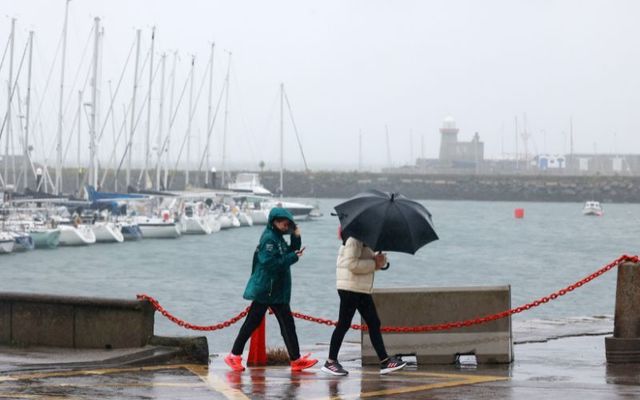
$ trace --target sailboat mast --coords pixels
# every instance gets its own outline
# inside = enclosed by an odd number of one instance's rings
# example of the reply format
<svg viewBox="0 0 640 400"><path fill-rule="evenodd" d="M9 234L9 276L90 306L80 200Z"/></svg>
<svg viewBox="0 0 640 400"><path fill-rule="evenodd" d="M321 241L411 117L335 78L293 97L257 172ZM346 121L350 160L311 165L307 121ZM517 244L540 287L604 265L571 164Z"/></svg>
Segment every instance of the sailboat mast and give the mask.
<svg viewBox="0 0 640 400"><path fill-rule="evenodd" d="M209 63L209 87L208 100L207 125L207 134L205 152L205 187L208 187L209 181L209 162L210 140L209 130L211 125L212 113L212 102L213 80L213 67L214 55L215 43L211 43L211 51Z"/></svg>
<svg viewBox="0 0 640 400"><path fill-rule="evenodd" d="M519 155L518 150L519 152L518 145L518 119L516 115L514 119L515 123L515 166L517 171L519 168Z"/></svg>
<svg viewBox="0 0 640 400"><path fill-rule="evenodd" d="M12 94L13 72L13 67L15 32L15 25L16 19L12 17L11 24L11 30L9 70L9 74L7 96L7 115L6 119L7 133L5 136L5 147L4 170L3 175L8 184L9 179L8 173L10 140L12 127L11 116Z"/></svg>
<svg viewBox="0 0 640 400"><path fill-rule="evenodd" d="M163 125L164 97L165 86L166 54L167 53L163 53L161 57L161 78L160 97L159 110L158 129L156 145L157 162L156 163L156 190L160 190L160 171L162 150L161 145Z"/></svg>
<svg viewBox="0 0 640 400"><path fill-rule="evenodd" d="M174 98L175 88L175 79L177 59L177 51L174 51L173 63L172 68L172 75L170 95L169 113L169 120L167 136L166 143L166 153L164 159L165 166L164 170L163 185L164 189L168 189L168 169L169 165L168 160L168 150L170 147L171 135L171 131L172 125L171 120L173 113Z"/></svg>
<svg viewBox="0 0 640 400"><path fill-rule="evenodd" d="M94 21L95 25L94 30L94 50L92 86L91 102L90 129L90 168L88 181L97 189L98 183L97 154L96 141L97 108L97 97L98 75L99 44L100 34L100 17L95 17Z"/></svg>
<svg viewBox="0 0 640 400"><path fill-rule="evenodd" d="M149 168L150 148L150 142L151 114L152 93L153 71L153 67L155 34L155 27L156 26L152 27L151 42L150 53L149 76L148 94L147 111L147 125L145 143L145 158L143 180L144 178L146 183L148 175Z"/></svg>
<svg viewBox="0 0 640 400"><path fill-rule="evenodd" d="M65 14L63 30L61 67L60 90L59 101L58 124L56 148L57 152L56 161L56 177L55 188L56 194L60 194L62 191L62 185L63 181L62 176L62 146L63 112L64 90L65 67L66 57L67 36L68 14L69 4L70 0L67 0L65 6Z"/></svg>
<svg viewBox="0 0 640 400"><path fill-rule="evenodd" d="M29 31L29 58L28 71L27 86L26 101L25 124L24 154L23 169L24 189L28 188L28 184L29 152L29 135L31 96L32 67L33 41L34 31Z"/></svg>
<svg viewBox="0 0 640 400"><path fill-rule="evenodd" d="M283 111L284 101L284 85L285 84L281 83L280 88L280 101L281 99L280 106L280 185L279 189L280 197L284 196L283 195L283 176L284 164L283 160L284 146L284 115Z"/></svg>
<svg viewBox="0 0 640 400"><path fill-rule="evenodd" d="M81 155L81 146L82 128L81 124L82 120L82 111L83 97L83 93L80 89L78 92L77 121L77 161L78 169L76 175L76 186L79 190L81 180L80 173L82 168Z"/></svg>
<svg viewBox="0 0 640 400"><path fill-rule="evenodd" d="M229 83L229 79L231 58L232 53L228 51L227 52L229 56L227 71L225 79L225 110L223 131L222 152L222 161L221 186L223 189L225 185L226 163L226 137L227 133L228 111Z"/></svg>
<svg viewBox="0 0 640 400"><path fill-rule="evenodd" d="M140 46L141 31L139 28L136 32L136 55L134 71L134 77L132 98L131 105L131 116L130 133L129 140L125 149L127 152L126 184L127 188L130 184L132 161L132 154L133 138L135 127L136 116L135 107L136 96L138 83L138 77Z"/></svg>
<svg viewBox="0 0 640 400"><path fill-rule="evenodd" d="M186 157L185 180L185 190L189 185L190 153L192 123L193 113L193 94L194 76L195 56L192 56L191 64L190 83L189 105L188 112L187 141Z"/></svg>

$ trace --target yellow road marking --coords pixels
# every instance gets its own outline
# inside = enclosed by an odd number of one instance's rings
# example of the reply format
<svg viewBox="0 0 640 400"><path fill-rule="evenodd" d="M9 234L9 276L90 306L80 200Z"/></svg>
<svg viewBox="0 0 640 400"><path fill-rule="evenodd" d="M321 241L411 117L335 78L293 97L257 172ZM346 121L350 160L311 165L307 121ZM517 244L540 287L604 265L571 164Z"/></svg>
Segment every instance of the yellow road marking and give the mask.
<svg viewBox="0 0 640 400"><path fill-rule="evenodd" d="M155 382L148 384L94 384L85 386L98 386L107 387L111 386L126 387L147 387L151 386L183 388L206 387L223 395L229 400L246 400L250 398L240 390L232 387L220 376L206 366L190 364L171 365L123 368L111 368L88 370L78 370L28 373L0 376L0 382L16 382L29 380L62 377L83 376L95 376L133 372L155 371L183 369L197 376L203 382L199 384L192 384L172 382ZM502 376L473 375L411 371L397 371L392 377L416 378L418 377L435 378L443 381L426 384L410 385L417 382L406 379L396 382L403 387L350 394L346 394L333 398L337 399L397 395L450 387L505 380L510 379ZM34 398L53 399L58 397L5 392L0 394L0 398L19 398L30 399ZM380 382L380 379L373 379L373 375L379 377L379 373L374 371L354 371L353 375L360 375L364 378L360 381L371 381ZM265 377L265 384L281 381L285 384L292 382L291 378L277 377ZM300 376L297 383L316 383L325 379L314 379L310 377ZM4 387L4 389L15 389L14 385ZM72 384L71 386L83 386L82 384ZM372 379L363 377L372 375Z"/></svg>
<svg viewBox="0 0 640 400"><path fill-rule="evenodd" d="M242 391L230 387L227 382L226 382L218 376L213 374L209 374L209 369L205 366L197 366L193 365L184 367L197 376L208 386L212 389L224 395L227 399L234 400L249 400L250 398L245 395Z"/></svg>
<svg viewBox="0 0 640 400"><path fill-rule="evenodd" d="M188 369L189 364L180 364L176 365L170 365L123 368L112 368L88 370L70 370L66 371L44 372L28 373L0 376L0 382L37 379L60 377L79 376L102 375L118 373L165 370L180 369Z"/></svg>

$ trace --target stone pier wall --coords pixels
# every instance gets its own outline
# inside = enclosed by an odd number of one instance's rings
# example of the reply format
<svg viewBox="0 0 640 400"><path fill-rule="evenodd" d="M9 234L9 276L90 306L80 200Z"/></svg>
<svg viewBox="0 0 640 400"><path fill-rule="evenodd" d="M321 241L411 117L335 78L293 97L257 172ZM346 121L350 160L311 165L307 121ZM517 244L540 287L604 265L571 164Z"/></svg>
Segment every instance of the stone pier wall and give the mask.
<svg viewBox="0 0 640 400"><path fill-rule="evenodd" d="M583 202L589 200L595 200L608 203L640 203L640 177L632 176L571 176L549 175L446 175L368 173L322 171L310 173L286 171L284 175L284 196L293 197L345 198L361 191L372 188L388 191L396 191L417 199L508 201L528 201ZM266 188L276 193L279 187L279 171L266 171L261 174L262 182ZM67 168L64 172L64 193L75 192L77 179L75 169ZM171 171L170 190L181 190L185 188L185 171ZM190 185L204 188L204 172L191 171L190 176ZM103 190L113 191L115 186L112 173L107 176ZM120 172L118 191L125 192L124 179L124 172ZM132 180L137 182L140 171L132 171ZM217 181L219 187L220 176L218 172ZM231 172L231 177L235 176L235 172Z"/></svg>

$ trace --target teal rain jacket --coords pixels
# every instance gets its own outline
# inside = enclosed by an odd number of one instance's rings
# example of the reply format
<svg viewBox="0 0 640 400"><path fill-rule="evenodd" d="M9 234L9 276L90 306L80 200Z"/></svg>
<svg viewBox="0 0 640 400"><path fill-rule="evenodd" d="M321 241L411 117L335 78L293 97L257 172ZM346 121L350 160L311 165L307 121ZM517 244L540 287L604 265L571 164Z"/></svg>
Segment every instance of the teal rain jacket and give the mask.
<svg viewBox="0 0 640 400"><path fill-rule="evenodd" d="M267 226L263 232L260 241L253 258L252 274L244 291L243 298L256 301L263 304L286 304L290 303L292 281L290 267L299 260L296 251L301 248L301 237L292 234L290 246L285 240L282 233L272 224L275 218L286 218L293 222L293 215L287 210L283 208L273 208L270 212Z"/></svg>

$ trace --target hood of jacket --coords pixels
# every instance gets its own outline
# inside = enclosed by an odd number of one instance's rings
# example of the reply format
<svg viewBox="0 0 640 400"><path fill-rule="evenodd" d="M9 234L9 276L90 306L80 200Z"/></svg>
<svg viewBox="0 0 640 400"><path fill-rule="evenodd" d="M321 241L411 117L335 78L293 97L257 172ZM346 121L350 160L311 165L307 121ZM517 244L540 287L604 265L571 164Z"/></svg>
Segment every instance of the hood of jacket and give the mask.
<svg viewBox="0 0 640 400"><path fill-rule="evenodd" d="M268 217L268 226L272 226L274 220L277 219L287 219L293 223L294 219L293 215L289 211L284 208L279 207L275 207L271 209L271 210Z"/></svg>

